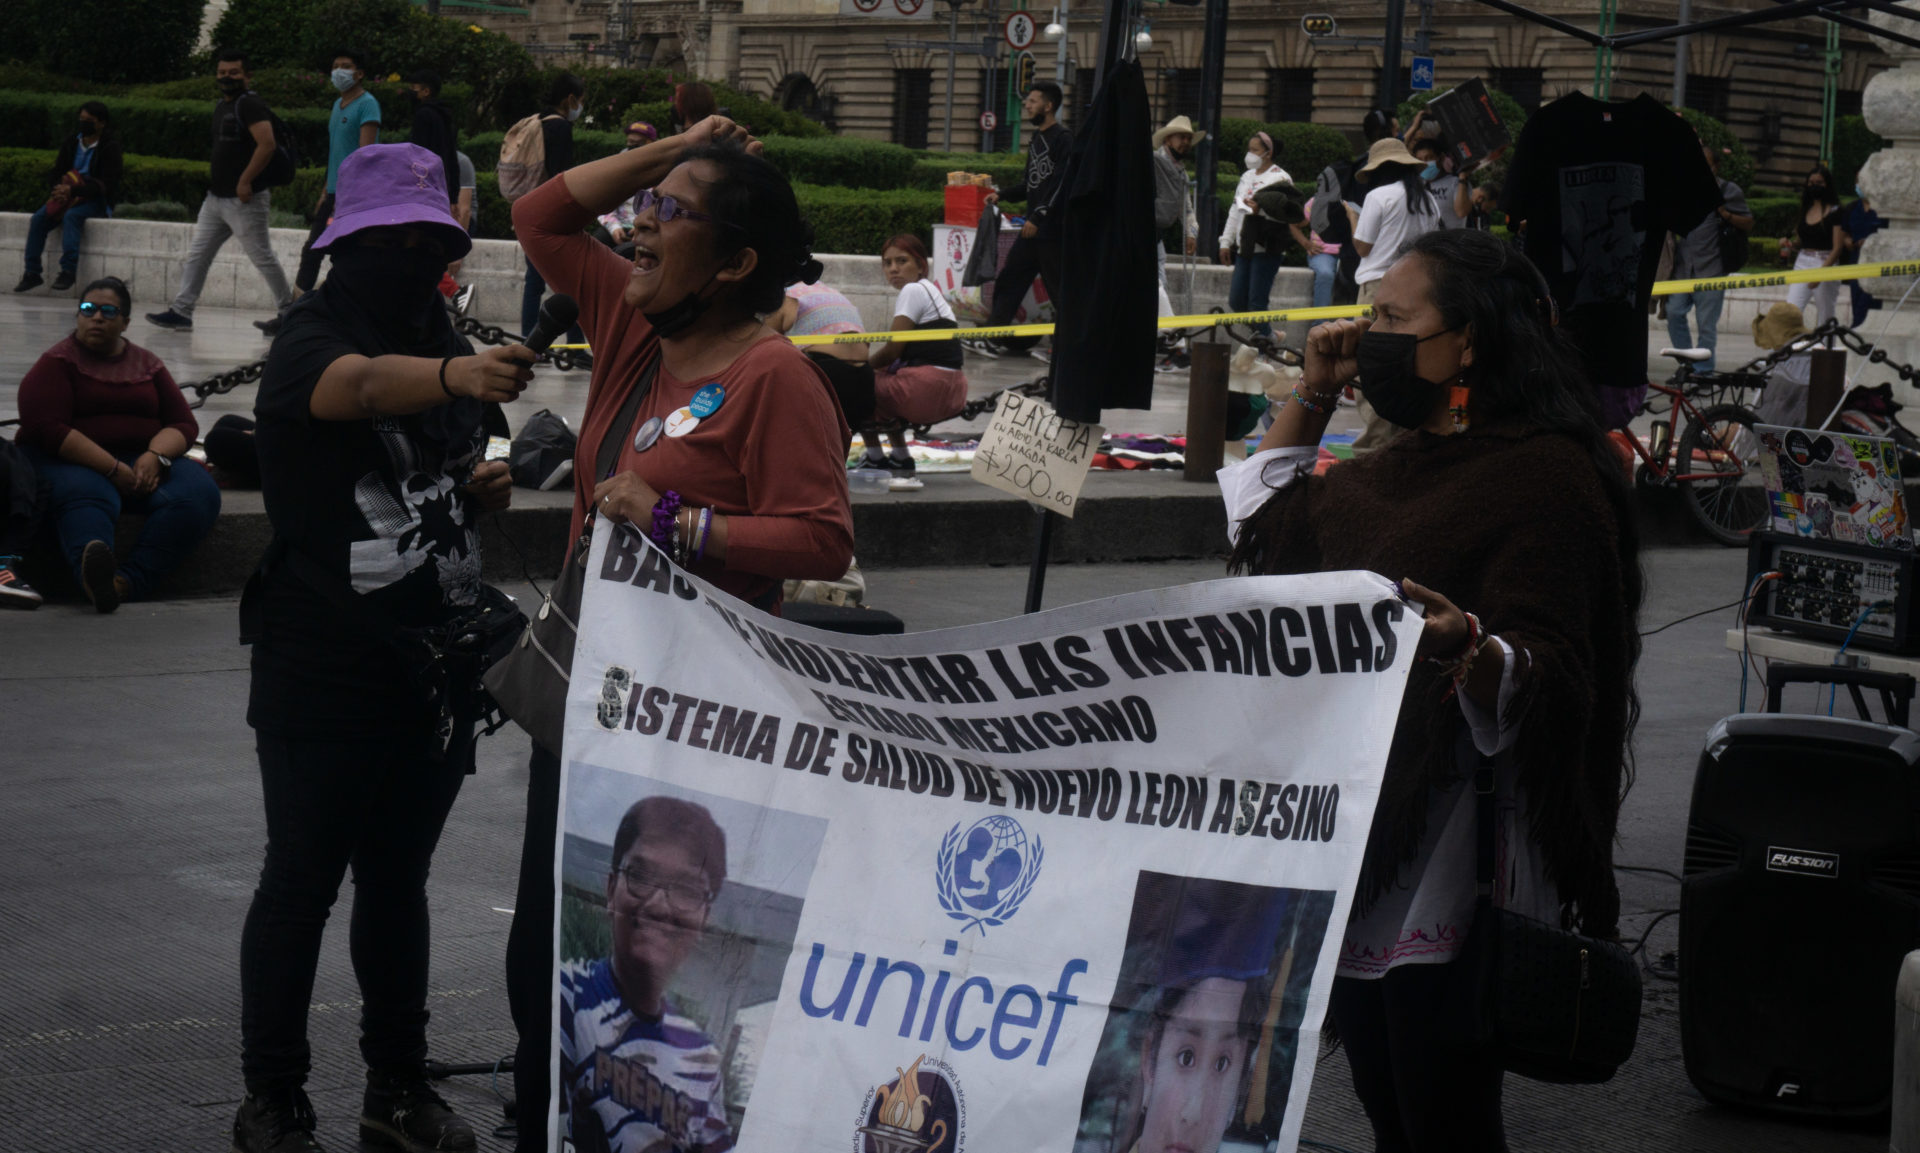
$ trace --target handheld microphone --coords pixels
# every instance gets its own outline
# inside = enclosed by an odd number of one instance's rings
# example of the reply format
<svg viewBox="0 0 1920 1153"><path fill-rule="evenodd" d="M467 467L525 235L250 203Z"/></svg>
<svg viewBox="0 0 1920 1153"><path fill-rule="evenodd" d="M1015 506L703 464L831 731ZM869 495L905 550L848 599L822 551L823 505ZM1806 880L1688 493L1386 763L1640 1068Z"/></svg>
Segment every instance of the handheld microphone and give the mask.
<svg viewBox="0 0 1920 1153"><path fill-rule="evenodd" d="M563 334L577 323L579 312L578 305L570 296L563 294L554 294L542 305L536 325L524 338L522 343L536 354L544 352Z"/></svg>

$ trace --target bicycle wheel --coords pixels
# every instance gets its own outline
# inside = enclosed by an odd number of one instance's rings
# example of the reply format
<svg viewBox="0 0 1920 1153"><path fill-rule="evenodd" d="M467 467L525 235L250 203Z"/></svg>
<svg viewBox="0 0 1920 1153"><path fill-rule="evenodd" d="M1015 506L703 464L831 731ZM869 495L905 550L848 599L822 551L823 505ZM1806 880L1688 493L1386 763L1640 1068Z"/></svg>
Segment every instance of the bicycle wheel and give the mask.
<svg viewBox="0 0 1920 1153"><path fill-rule="evenodd" d="M1677 484L1692 515L1715 540L1727 546L1744 546L1751 532L1765 525L1768 514L1767 499L1758 464L1760 445L1752 427L1760 420L1751 410L1739 405L1715 405L1700 412L1699 419L1689 422L1678 445L1674 466Z"/></svg>

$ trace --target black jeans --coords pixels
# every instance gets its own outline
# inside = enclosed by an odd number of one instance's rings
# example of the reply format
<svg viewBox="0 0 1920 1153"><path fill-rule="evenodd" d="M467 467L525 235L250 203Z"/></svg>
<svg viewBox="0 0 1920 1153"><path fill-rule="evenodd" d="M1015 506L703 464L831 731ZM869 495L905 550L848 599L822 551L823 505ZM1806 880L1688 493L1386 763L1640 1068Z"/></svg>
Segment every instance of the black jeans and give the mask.
<svg viewBox="0 0 1920 1153"><path fill-rule="evenodd" d="M1351 1068L1354 1087L1375 1130L1376 1153L1506 1153L1500 1098L1504 1071L1459 1049L1443 1008L1450 998L1451 964L1410 964L1397 967L1378 979L1335 978L1330 1010Z"/></svg>
<svg viewBox="0 0 1920 1153"><path fill-rule="evenodd" d="M335 206L335 194L327 193L320 202L307 239L303 245L294 286L301 292L311 292L317 284L320 269L326 253L312 251L312 246L329 225Z"/></svg>
<svg viewBox="0 0 1920 1153"><path fill-rule="evenodd" d="M324 927L343 878L350 866L355 887L350 927L350 956L363 997L360 1050L370 1071L414 1071L425 1060L430 929L425 886L432 855L465 773L431 758L432 733L421 729L375 738L329 741L256 734L268 832L266 859L241 939L242 1063L248 1092L258 1094L302 1085L310 1069L307 1020Z"/></svg>
<svg viewBox="0 0 1920 1153"><path fill-rule="evenodd" d="M518 1033L514 1079L518 1153L546 1153L545 1136L550 1094L551 1035L555 1022L552 1000L554 952L553 931L555 908L553 869L560 796L560 763L557 755L534 743L531 757L526 820L515 910L507 946L507 987L511 1013Z"/></svg>
<svg viewBox="0 0 1920 1153"><path fill-rule="evenodd" d="M1062 250L1058 241L1036 237L1021 237L1011 246L995 281L990 327L1010 326L1036 275L1041 278L1057 319L1062 265Z"/></svg>

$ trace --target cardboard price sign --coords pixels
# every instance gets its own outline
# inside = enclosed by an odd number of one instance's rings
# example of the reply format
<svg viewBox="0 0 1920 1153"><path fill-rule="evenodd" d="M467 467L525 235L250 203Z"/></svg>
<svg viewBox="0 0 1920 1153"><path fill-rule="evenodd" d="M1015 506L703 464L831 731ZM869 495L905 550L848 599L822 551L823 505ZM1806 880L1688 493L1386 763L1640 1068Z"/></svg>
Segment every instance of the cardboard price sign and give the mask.
<svg viewBox="0 0 1920 1153"><path fill-rule="evenodd" d="M1104 426L1064 419L1046 402L1009 391L1002 394L976 451L970 473L975 480L1030 501L1047 510L1072 518L1093 457L1102 441Z"/></svg>

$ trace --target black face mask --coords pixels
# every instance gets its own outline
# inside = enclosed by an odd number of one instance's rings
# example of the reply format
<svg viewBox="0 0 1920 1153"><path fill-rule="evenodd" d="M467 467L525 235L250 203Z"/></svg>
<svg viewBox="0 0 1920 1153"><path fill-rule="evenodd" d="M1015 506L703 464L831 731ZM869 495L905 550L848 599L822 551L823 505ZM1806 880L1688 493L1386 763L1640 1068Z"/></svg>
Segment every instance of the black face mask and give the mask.
<svg viewBox="0 0 1920 1153"><path fill-rule="evenodd" d="M1365 399L1382 418L1402 427L1415 428L1423 426L1432 418L1443 383L1430 381L1419 376L1415 367L1418 345L1453 330L1449 329L1420 339L1410 334L1388 333L1370 330L1361 335L1356 353L1359 370L1359 387Z"/></svg>
<svg viewBox="0 0 1920 1153"><path fill-rule="evenodd" d="M642 312L643 316L659 336L664 338L676 336L691 327L711 306L712 301L700 296L716 279L722 269L718 269L698 288L690 292L677 303L657 312Z"/></svg>
<svg viewBox="0 0 1920 1153"><path fill-rule="evenodd" d="M220 91L227 96L237 96L246 92L246 83L244 79L231 77L217 78L216 83Z"/></svg>
<svg viewBox="0 0 1920 1153"><path fill-rule="evenodd" d="M425 328L434 308L445 307L436 288L446 269L447 257L423 247L405 248L375 248L348 245L332 250L330 279L337 278L373 320L376 327L390 331L408 329L417 332Z"/></svg>
<svg viewBox="0 0 1920 1153"><path fill-rule="evenodd" d="M1805 186L1803 193L1803 206L1810 207L1816 203L1825 202L1828 198L1828 191L1826 186L1822 184L1810 184Z"/></svg>

